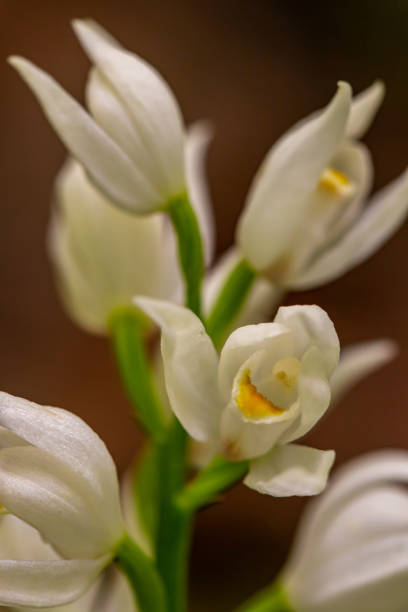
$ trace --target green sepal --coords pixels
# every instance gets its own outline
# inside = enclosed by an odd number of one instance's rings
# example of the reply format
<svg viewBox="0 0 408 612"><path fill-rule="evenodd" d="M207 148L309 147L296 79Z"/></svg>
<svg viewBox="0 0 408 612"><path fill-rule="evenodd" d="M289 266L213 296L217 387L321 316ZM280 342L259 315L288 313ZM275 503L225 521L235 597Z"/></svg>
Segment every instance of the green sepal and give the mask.
<svg viewBox="0 0 408 612"><path fill-rule="evenodd" d="M180 265L185 282L186 297L185 302L187 307L191 309L197 316L201 317L201 286L204 273L204 258L201 234L196 215L189 201L187 194L185 193L172 199L167 206L167 210L170 216L177 236Z"/></svg>
<svg viewBox="0 0 408 612"><path fill-rule="evenodd" d="M231 271L220 291L208 317L206 323L207 332L217 348L221 345L240 311L256 278L256 273L245 259L240 259Z"/></svg>
<svg viewBox="0 0 408 612"><path fill-rule="evenodd" d="M156 440L162 439L165 434L167 423L167 416L161 405L156 392L154 380L146 349L146 319L137 309L131 306L115 309L111 314L109 320L109 328L118 366L122 379L125 388L134 408L135 415L149 435Z"/></svg>
<svg viewBox="0 0 408 612"><path fill-rule="evenodd" d="M249 465L248 461L232 462L228 461L222 457L216 457L202 470L192 482L187 485L184 489L177 497L177 504L183 511L193 512L200 508L213 502L218 495L233 485L244 477L248 470Z"/></svg>

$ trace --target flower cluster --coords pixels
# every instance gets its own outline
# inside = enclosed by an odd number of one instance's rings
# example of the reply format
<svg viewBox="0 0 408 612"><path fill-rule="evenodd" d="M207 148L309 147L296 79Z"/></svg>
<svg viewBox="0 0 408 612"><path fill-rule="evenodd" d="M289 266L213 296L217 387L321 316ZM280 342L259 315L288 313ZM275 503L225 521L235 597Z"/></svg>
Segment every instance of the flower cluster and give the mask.
<svg viewBox="0 0 408 612"><path fill-rule="evenodd" d="M86 331L107 336L113 344L120 372L137 417L150 441L126 481L121 505L116 469L103 441L78 417L62 409L41 406L0 392L0 603L15 609L59 609L68 612L185 612L186 571L192 515L240 479L250 488L271 496L316 495L324 490L336 454L296 443L314 427L333 403L363 377L394 358L396 347L390 340L379 340L340 350L339 338L328 314L317 305L279 306L286 291L310 288L332 281L370 256L398 229L408 213L408 173L404 173L366 204L372 183L372 164L368 150L360 141L374 118L385 91L379 81L353 99L350 85L342 81L329 105L295 125L271 147L253 181L236 229L235 244L214 266L214 225L204 163L212 131L204 121L186 129L177 101L164 79L146 62L123 47L92 20L76 20L73 28L92 64L86 88L87 111L45 72L18 56L9 59L36 96L52 126L68 149L69 157L56 179L47 246L62 301L69 315ZM397 612L404 607L404 582L408 569L406 494L390 480L407 480L407 456L393 453L364 459L346 469L307 513L293 554L276 584L239 610L322 611L361 610ZM161 330L161 357L152 364L145 344L155 323ZM195 477L186 483L187 468L197 467Z"/></svg>

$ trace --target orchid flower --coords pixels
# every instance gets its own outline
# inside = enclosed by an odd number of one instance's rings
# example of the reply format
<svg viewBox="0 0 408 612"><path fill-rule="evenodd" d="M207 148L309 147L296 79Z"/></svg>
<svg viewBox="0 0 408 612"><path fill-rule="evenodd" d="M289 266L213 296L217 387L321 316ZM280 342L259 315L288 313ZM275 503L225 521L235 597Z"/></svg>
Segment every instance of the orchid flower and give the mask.
<svg viewBox="0 0 408 612"><path fill-rule="evenodd" d="M321 451L290 443L308 432L326 411L330 401L329 379L338 362L339 354L339 342L334 327L327 314L317 306L299 306L280 308L273 323L246 326L236 330L228 337L219 357L199 318L189 310L180 306L139 296L134 302L162 328L162 352L167 392L172 410L192 437L201 442L212 442L220 453L232 461L250 460L249 471L244 483L255 490L273 495L305 495L316 494L324 488L329 470L334 460L334 451Z"/></svg>
<svg viewBox="0 0 408 612"><path fill-rule="evenodd" d="M9 60L34 92L50 122L70 152L85 168L92 180L108 198L126 210L140 214L148 214L165 208L173 199L177 198L186 191L184 148L185 133L180 110L176 100L167 84L154 68L136 55L127 51L97 24L90 20L75 20L73 26L80 42L93 64L88 81L86 94L89 114L47 74L23 58L13 57Z"/></svg>
<svg viewBox="0 0 408 612"><path fill-rule="evenodd" d="M366 342L356 343L341 350L339 363L330 378L331 400L328 411L332 410L334 406L358 384L365 378L390 362L398 354L398 348L396 343L389 339L379 339ZM190 459L193 466L202 469L213 460L216 449L212 442L199 442L192 440L190 447ZM157 375L164 400L164 381L162 371L157 369ZM245 317L248 312L245 307L241 317Z"/></svg>
<svg viewBox="0 0 408 612"><path fill-rule="evenodd" d="M407 607L408 555L408 497L406 489L408 478L408 452L391 450L375 452L354 460L338 470L324 494L310 505L300 524L292 554L281 576L280 581L291 608L297 612L359 612L364 609L373 612L400 612Z"/></svg>
<svg viewBox="0 0 408 612"><path fill-rule="evenodd" d="M271 148L254 180L248 196L246 205L238 223L237 240L240 252L254 269L264 275L281 288L290 289L307 289L329 282L363 261L379 248L402 223L408 211L408 173L404 173L390 185L375 195L369 207L362 209L372 182L372 165L368 151L358 140L369 126L383 97L383 85L378 82L351 101L351 87L346 83L339 83L338 91L329 105L325 109L298 123Z"/></svg>
<svg viewBox="0 0 408 612"><path fill-rule="evenodd" d="M51 545L55 555L48 546L44 557L13 557L0 560L0 604L15 607L46 607L59 606L75 600L89 588L104 568L111 563L119 546L126 534L120 508L118 483L115 466L104 444L93 430L78 417L62 409L42 406L1 392L0 397L0 502L8 512L39 532L44 541Z"/></svg>

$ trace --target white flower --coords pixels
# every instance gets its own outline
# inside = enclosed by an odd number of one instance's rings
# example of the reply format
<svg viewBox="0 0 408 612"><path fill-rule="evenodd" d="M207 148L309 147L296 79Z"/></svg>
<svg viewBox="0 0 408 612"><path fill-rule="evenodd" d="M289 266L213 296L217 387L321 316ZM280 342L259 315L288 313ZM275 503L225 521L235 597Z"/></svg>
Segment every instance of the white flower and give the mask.
<svg viewBox="0 0 408 612"><path fill-rule="evenodd" d="M281 582L291 604L296 612L402 612L407 609L408 553L408 497L406 486L408 479L408 453L404 451L383 451L369 454L352 462L338 471L325 493L311 504L302 520L292 555L281 577Z"/></svg>
<svg viewBox="0 0 408 612"><path fill-rule="evenodd" d="M56 183L56 209L52 214L48 237L49 254L56 271L58 284L63 301L68 311L75 321L88 331L96 333L106 333L109 316L117 308L130 305L132 296L141 291L148 295L174 300L181 298L182 286L177 260L176 246L171 226L165 216L158 213L145 218L134 216L111 205L88 179L82 167L73 160L69 160L58 175Z"/></svg>
<svg viewBox="0 0 408 612"><path fill-rule="evenodd" d="M48 75L23 58L13 57L9 60L34 92L50 122L74 157L81 162L94 182L113 202L137 214L146 214L166 207L172 199L181 196L186 190L184 159L184 129L181 114L176 99L166 83L153 67L137 56L125 50L102 28L90 20L76 20L73 25L80 42L93 64L90 74L86 94L89 114Z"/></svg>
<svg viewBox="0 0 408 612"><path fill-rule="evenodd" d="M174 301L181 301L183 286L179 269L174 235L171 225L164 215L157 213L144 219L114 207L89 180L82 166L70 158L57 176L55 191L56 204L51 219L48 240L50 256L56 270L61 296L68 311L75 321L88 331L96 333L106 333L109 316L115 308L130 305L132 297L137 293ZM199 220L204 243L207 262L211 260L214 240L210 205L203 178L203 161L210 134L205 124L197 122L189 131L186 142L187 175L192 197Z"/></svg>
<svg viewBox="0 0 408 612"><path fill-rule="evenodd" d="M76 599L94 582L98 575L112 560L125 532L120 509L118 484L115 466L103 442L80 418L62 409L41 406L0 392L0 502L8 512L38 530L44 540L52 546L59 558L31 559L0 559L0 604L11 606L51 607L68 603Z"/></svg>
<svg viewBox="0 0 408 612"><path fill-rule="evenodd" d="M354 344L341 350L339 363L330 379L331 397L330 405L328 410L332 410L335 405L356 385L362 380L395 358L398 351L396 343L388 339L380 339ZM215 449L213 443L192 441L190 449L190 457L192 465L197 468L204 468L214 457ZM244 304L244 311L240 317L245 317L246 311ZM164 388L164 382L160 376L160 383ZM252 308L250 304L250 312Z"/></svg>
<svg viewBox="0 0 408 612"><path fill-rule="evenodd" d="M351 90L348 84L340 82L337 94L326 108L297 124L272 147L253 182L245 207L238 224L237 241L243 255L255 269L285 288L300 289L313 287L333 280L368 257L383 244L405 219L408 209L408 172L404 174L374 197L370 207L361 210L372 183L372 166L368 150L355 140L365 133L383 97L383 86L378 82L351 102Z"/></svg>
<svg viewBox="0 0 408 612"><path fill-rule="evenodd" d="M280 308L274 322L243 327L236 330L229 336L219 356L199 319L189 310L176 305L147 298L135 298L135 303L155 320L162 330L162 351L166 386L172 410L193 438L202 442L213 442L221 453L231 460L250 460L249 472L244 483L256 490L274 495L303 495L316 494L324 488L329 470L334 460L334 451L321 451L289 443L307 433L326 411L330 401L329 379L338 362L339 342L333 325L326 313L317 306L299 306Z"/></svg>
<svg viewBox="0 0 408 612"><path fill-rule="evenodd" d="M117 570L111 566L102 577L87 590L85 594L75 601L62 606L41 608L35 607L14 607L10 609L14 612L34 611L47 612L136 612L136 608L133 595L125 577ZM27 561L31 560L40 561L49 561L62 559L56 553L53 548L42 539L38 531L16 517L12 515L5 515L0 518L0 559L4 560Z"/></svg>

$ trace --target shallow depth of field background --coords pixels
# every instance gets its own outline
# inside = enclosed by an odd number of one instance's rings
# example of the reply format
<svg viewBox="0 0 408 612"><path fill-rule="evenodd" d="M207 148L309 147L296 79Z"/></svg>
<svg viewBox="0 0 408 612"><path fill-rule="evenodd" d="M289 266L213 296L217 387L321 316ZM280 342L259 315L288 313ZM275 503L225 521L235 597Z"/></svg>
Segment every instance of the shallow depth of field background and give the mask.
<svg viewBox="0 0 408 612"><path fill-rule="evenodd" d="M104 439L122 471L140 447L142 439L133 426L107 341L84 334L65 316L56 295L45 249L45 236L53 178L64 160L64 149L45 120L31 93L4 60L12 52L27 56L54 75L75 96L81 100L89 64L69 27L70 18L93 16L130 49L140 54L160 70L175 92L187 122L203 117L212 119L216 130L208 165L217 223L219 253L232 244L234 227L252 177L267 149L293 122L326 103L334 93L337 79L349 80L357 93L379 76L387 85L386 100L366 140L372 152L376 171L375 187L380 187L403 170L408 161L408 4L403 2L298 2L294 0L238 2L220 0L168 2L157 0L62 0L53 3L36 0L0 0L0 187L1 201L0 246L0 388L13 394L70 409L85 419ZM362 452L383 447L408 447L408 298L407 283L408 224L385 248L368 262L323 289L288 296L287 303L319 303L333 319L343 345L382 336L397 338L401 349L398 360L362 383L307 438L311 445L336 449L338 464ZM237 486L222 503L202 512L198 518L192 557L192 611L226 611L274 576L283 562L304 501L297 499L271 499Z"/></svg>

